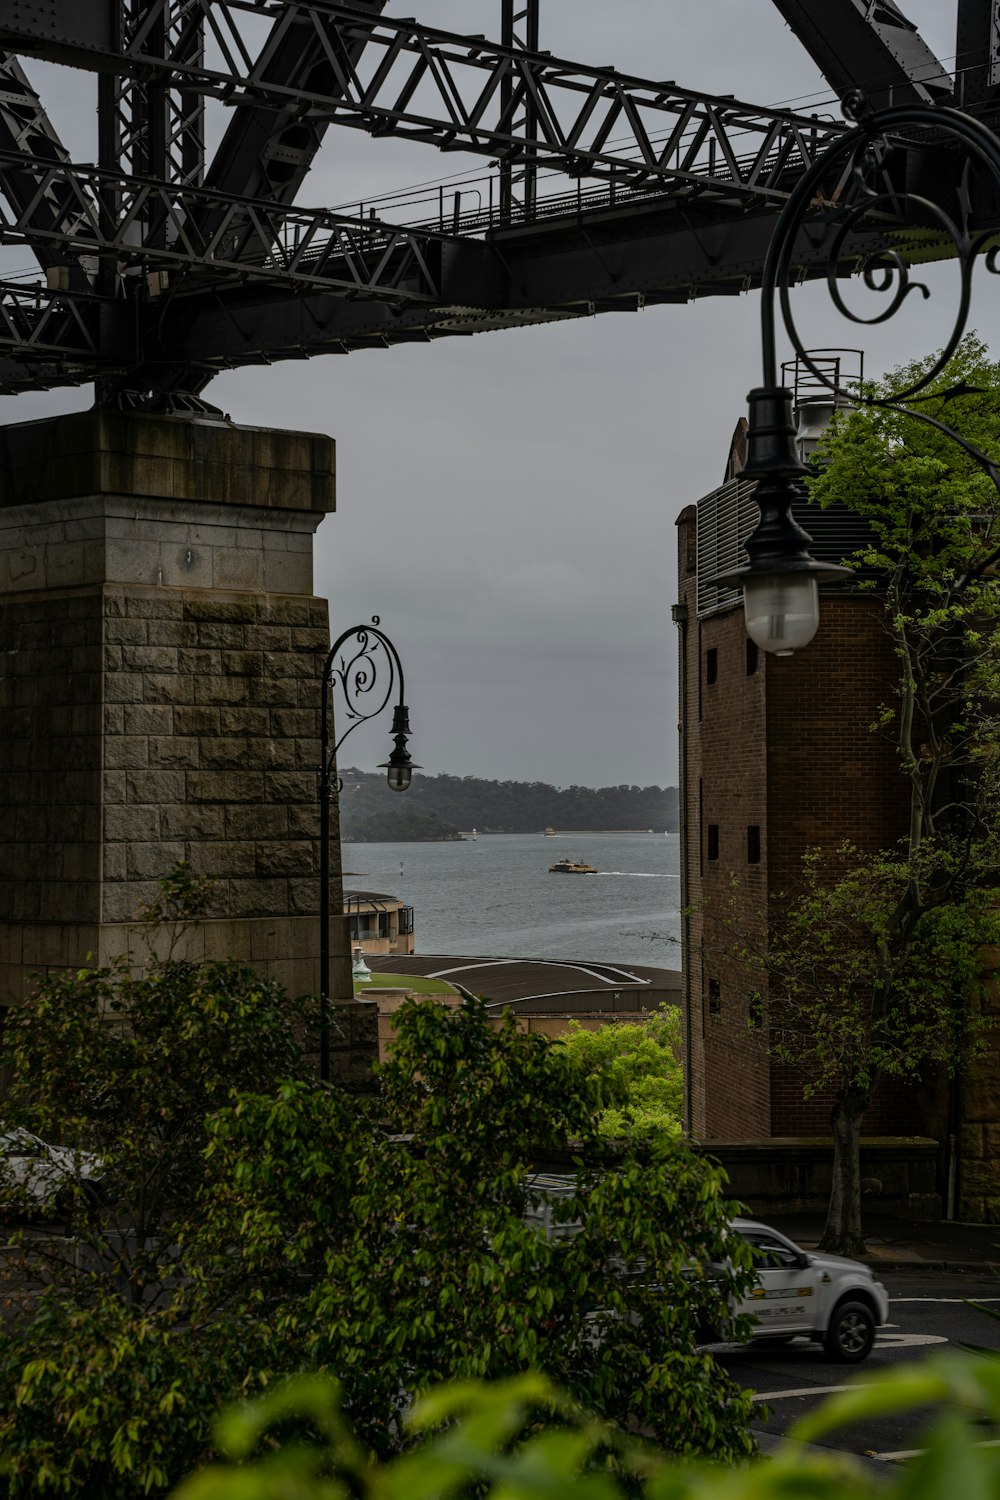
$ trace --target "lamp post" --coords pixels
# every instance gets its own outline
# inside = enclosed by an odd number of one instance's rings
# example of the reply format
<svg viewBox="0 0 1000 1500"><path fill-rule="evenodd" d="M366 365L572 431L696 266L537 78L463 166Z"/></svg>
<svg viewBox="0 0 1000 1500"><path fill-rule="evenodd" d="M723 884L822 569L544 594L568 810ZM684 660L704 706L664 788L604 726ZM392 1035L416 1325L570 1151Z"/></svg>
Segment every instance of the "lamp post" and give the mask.
<svg viewBox="0 0 1000 1500"><path fill-rule="evenodd" d="M873 111L859 90L846 95L842 109L853 126L824 150L801 177L779 216L763 268L761 308L763 383L749 393L748 461L740 477L755 480L761 520L744 545L749 562L716 577L714 583L743 586L747 631L762 649L784 656L809 643L818 625L818 581L849 577L851 570L819 563L808 554L809 536L794 520L791 506L806 497L802 482L809 471L799 452L791 392L779 382L776 346L777 310L800 360L823 387L854 405L904 411L953 439L984 469L1000 492L1000 468L992 458L918 405L956 350L967 326L974 265L983 251L988 272L1000 271L994 228L974 228L973 193L984 173L992 193L988 207L995 218L1000 200L1000 141L975 118L949 107L915 104ZM825 250L827 287L839 313L856 323L869 326L889 321L913 292L930 297L928 286L911 278L911 267L893 243L922 235L929 252L951 242L960 272L959 306L953 331L932 368L891 398L877 398L860 389L847 389L811 358L792 317L790 290L801 278L795 258L802 230L808 229L813 249ZM908 167L899 144L924 142L939 162L947 159L950 170L940 175L954 192L953 210L893 178ZM867 291L889 299L873 317L861 316L847 305L839 283L851 271L859 271ZM850 245L856 231L882 225L887 246L859 262ZM979 560L955 586L956 595L1000 561L1000 548ZM932 396L945 401L973 392L959 383Z"/></svg>
<svg viewBox="0 0 1000 1500"><path fill-rule="evenodd" d="M406 746L410 734L402 665L397 650L379 626L379 616L374 616L370 624L355 626L341 634L327 653L322 674L321 727L321 761L316 775L320 808L320 1076L323 1083L330 1080L330 891L331 803L335 788L341 790L340 778L333 779L337 752L354 729L379 715L390 701L397 678L400 692L394 708L392 731L395 746L381 769L386 769L388 786L397 792L408 789L415 768ZM330 700L334 681L340 685L346 706L347 727L332 746ZM349 641L353 643L349 653L340 654Z"/></svg>

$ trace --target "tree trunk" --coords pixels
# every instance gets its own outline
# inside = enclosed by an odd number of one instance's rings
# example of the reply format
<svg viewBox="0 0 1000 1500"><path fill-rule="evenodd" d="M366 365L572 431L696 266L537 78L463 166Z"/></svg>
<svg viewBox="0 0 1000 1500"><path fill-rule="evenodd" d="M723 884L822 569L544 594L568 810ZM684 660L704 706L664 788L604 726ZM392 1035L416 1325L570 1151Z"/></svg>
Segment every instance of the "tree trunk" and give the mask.
<svg viewBox="0 0 1000 1500"><path fill-rule="evenodd" d="M864 1254L866 1249L861 1226L861 1193L860 1142L862 1121L869 1103L869 1094L848 1087L840 1093L831 1115L834 1150L832 1186L826 1224L818 1249L831 1253L849 1256Z"/></svg>

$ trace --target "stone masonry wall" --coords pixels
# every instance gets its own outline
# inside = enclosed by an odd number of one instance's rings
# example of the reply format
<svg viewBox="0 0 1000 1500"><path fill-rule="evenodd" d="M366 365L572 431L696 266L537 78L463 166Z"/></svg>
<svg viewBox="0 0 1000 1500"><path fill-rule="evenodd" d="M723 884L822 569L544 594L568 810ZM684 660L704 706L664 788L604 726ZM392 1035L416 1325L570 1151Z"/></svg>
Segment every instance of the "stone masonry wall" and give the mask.
<svg viewBox="0 0 1000 1500"><path fill-rule="evenodd" d="M186 941L190 956L233 956L251 961L298 993L316 991L319 906L317 779L321 665L330 640L326 602L312 595L312 536L321 518L333 508L334 444L321 436L96 411L0 429L0 875L0 1004L18 1000L36 972L125 954L138 962L131 920L176 860L215 881L215 907ZM349 965L346 923L334 923L335 964ZM336 904L341 873L335 858L332 885Z"/></svg>
<svg viewBox="0 0 1000 1500"><path fill-rule="evenodd" d="M103 778L105 825L101 921L126 921L175 861L184 860L216 882L216 914L229 917L316 914L318 906L315 844L319 827L315 767L318 755L320 671L329 640L326 604L322 600L109 589L105 591L105 760Z"/></svg>

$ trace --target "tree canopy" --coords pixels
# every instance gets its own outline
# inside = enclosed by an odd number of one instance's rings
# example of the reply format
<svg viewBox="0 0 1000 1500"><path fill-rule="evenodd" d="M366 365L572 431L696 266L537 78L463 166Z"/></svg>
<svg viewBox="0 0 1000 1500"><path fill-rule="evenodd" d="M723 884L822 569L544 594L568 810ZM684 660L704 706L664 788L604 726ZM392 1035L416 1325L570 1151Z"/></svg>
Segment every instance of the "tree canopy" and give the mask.
<svg viewBox="0 0 1000 1500"><path fill-rule="evenodd" d="M571 1021L568 1033L560 1039L564 1049L589 1075L605 1071L621 1086L622 1102L609 1105L598 1117L599 1133L612 1139L663 1134L671 1138L680 1136L684 1095L681 1016L678 1008L665 1006L638 1022L617 1021L590 1031Z"/></svg>
<svg viewBox="0 0 1000 1500"><path fill-rule="evenodd" d="M672 1452L731 1461L753 1453L750 1399L698 1343L705 1328L733 1326L729 1297L749 1280L749 1250L731 1240L723 1174L680 1143L661 1138L614 1146L599 1134L600 1114L622 1100L622 1083L603 1068L587 1073L562 1048L507 1021L496 1031L478 1000L455 1010L427 1001L404 1004L378 1098L361 1100L287 1071L295 1057L281 1039L285 1006L271 989L248 984L246 974L182 963L167 979L155 965L146 979L83 973L60 980L44 1002L66 1001L65 1048L27 1021L16 1041L48 1126L106 1146L132 1196L161 1151L174 1172L163 1212L140 1221L136 1196L127 1214L108 1207L68 1236L54 1230L25 1237L25 1254L47 1250L46 1287L0 1322L0 1456L11 1497L51 1494L119 1500L160 1495L211 1452L213 1416L222 1402L259 1394L302 1370L334 1379L362 1451L387 1459L413 1441L404 1420L416 1397L440 1381L508 1377L534 1365L590 1406L617 1432L643 1428ZM109 1040L99 1039L103 1003L135 996L135 1016L112 1012ZM537 1168L554 1158L563 1164L557 1192ZM253 1086L236 1093L227 1084L231 1046L234 1074ZM279 1028L273 1044L254 1030L271 1018ZM123 1288L119 1267L127 1257L132 1275Z"/></svg>

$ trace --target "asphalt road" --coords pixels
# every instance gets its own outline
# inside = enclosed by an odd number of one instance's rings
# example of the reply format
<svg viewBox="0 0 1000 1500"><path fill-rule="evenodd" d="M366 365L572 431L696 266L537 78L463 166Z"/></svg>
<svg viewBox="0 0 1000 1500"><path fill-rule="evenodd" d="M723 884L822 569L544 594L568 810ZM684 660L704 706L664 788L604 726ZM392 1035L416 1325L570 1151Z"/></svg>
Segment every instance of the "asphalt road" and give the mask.
<svg viewBox="0 0 1000 1500"><path fill-rule="evenodd" d="M849 1381L863 1381L866 1374L902 1363L911 1363L964 1342L1000 1351L1000 1323L966 1304L976 1300L1000 1314L1000 1276L914 1271L881 1274L890 1297L889 1323L878 1333L875 1348L860 1366L841 1365L829 1360L820 1346L799 1340L779 1351L720 1345L714 1352L735 1380L754 1392L762 1407L770 1408L756 1429L765 1450L828 1394ZM830 1436L827 1445L868 1459L881 1467L905 1461L905 1455L921 1446L920 1430L925 1418L918 1414L883 1418ZM984 1431L984 1441L999 1435Z"/></svg>

